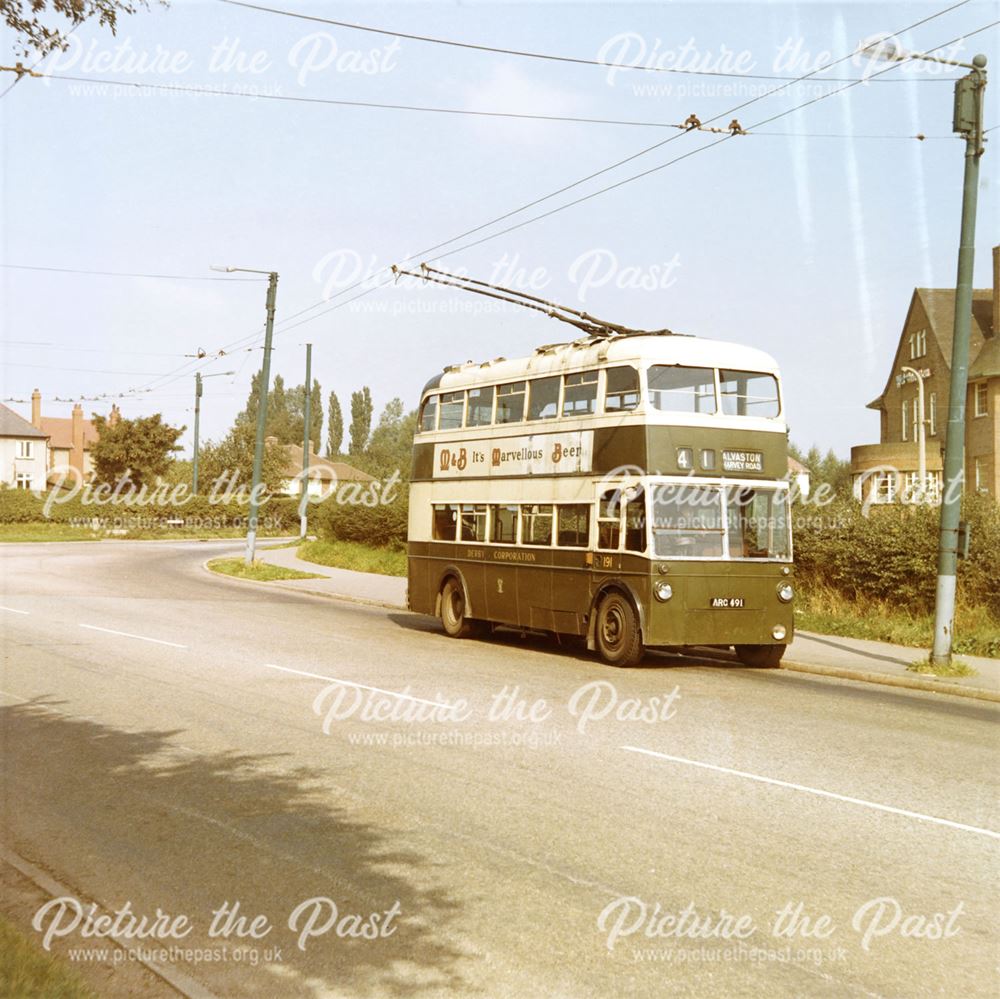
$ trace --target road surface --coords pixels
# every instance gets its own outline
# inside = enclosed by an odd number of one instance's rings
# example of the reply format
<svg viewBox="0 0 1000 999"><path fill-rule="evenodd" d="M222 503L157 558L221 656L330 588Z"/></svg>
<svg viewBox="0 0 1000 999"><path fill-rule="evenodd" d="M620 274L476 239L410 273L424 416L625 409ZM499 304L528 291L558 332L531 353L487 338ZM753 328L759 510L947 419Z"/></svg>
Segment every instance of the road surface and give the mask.
<svg viewBox="0 0 1000 999"><path fill-rule="evenodd" d="M9 855L54 879L69 900L40 912L38 933L82 963L155 959L191 994L274 997L599 996L996 996L998 987L998 714L994 705L776 671L758 671L676 658L653 658L642 668L620 672L553 642L510 635L483 642L452 642L430 618L262 588L208 575L201 562L239 545L79 543L1 547L3 845ZM117 949L85 914L92 901L126 933ZM131 994L126 977L109 973L106 995Z"/></svg>

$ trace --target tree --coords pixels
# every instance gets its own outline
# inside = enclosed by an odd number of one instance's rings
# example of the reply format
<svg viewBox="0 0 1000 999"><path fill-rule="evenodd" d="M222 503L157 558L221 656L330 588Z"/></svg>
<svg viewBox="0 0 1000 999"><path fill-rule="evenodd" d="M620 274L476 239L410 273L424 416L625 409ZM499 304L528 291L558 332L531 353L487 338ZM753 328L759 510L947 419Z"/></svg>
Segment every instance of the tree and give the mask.
<svg viewBox="0 0 1000 999"><path fill-rule="evenodd" d="M86 21L95 18L101 27L108 27L114 36L117 32L117 19L120 14L133 14L141 7L149 10L149 0L0 0L0 5L5 23L17 35L17 52L26 56L34 52L41 57L57 49L67 49L70 32ZM37 15L44 11L64 16L71 23L69 29L49 26L42 23ZM167 0L158 0L166 7Z"/></svg>
<svg viewBox="0 0 1000 999"><path fill-rule="evenodd" d="M298 385L286 392L288 418L286 443L302 444L304 435L305 405L305 385ZM322 406L322 390L318 381L314 379L310 399L310 419L311 427L310 438L315 452L319 453L323 417ZM282 439L282 434L275 431L274 435Z"/></svg>
<svg viewBox="0 0 1000 999"><path fill-rule="evenodd" d="M371 437L367 450L366 470L379 477L386 476L398 469L403 479L408 479L417 415L416 411L405 414L403 402L398 398L394 398L387 404Z"/></svg>
<svg viewBox="0 0 1000 999"><path fill-rule="evenodd" d="M327 457L334 457L340 454L343 442L344 428L342 410L336 393L332 390L329 397L328 417Z"/></svg>
<svg viewBox="0 0 1000 999"><path fill-rule="evenodd" d="M250 488L252 478L256 431L255 425L243 419L238 419L225 438L218 443L206 442L200 451L200 476L203 487L201 491L208 492L224 475L229 486ZM265 445L262 467L262 480L268 491L274 492L279 488L284 478L284 456L280 446Z"/></svg>
<svg viewBox="0 0 1000 999"><path fill-rule="evenodd" d="M174 428L163 422L161 414L133 419L119 419L112 423L101 414L93 414L93 423L100 437L91 450L96 479L100 482L115 485L128 473L131 481L138 487L155 482L156 478L166 473L173 459L172 454L179 449L177 442L186 427Z"/></svg>
<svg viewBox="0 0 1000 999"><path fill-rule="evenodd" d="M371 395L369 387L365 386L360 391L352 393L351 400L351 414L352 418L349 430L350 439L349 452L352 456L362 455L366 450L370 435L373 410Z"/></svg>
<svg viewBox="0 0 1000 999"><path fill-rule="evenodd" d="M283 378L280 374L275 376L273 389L269 392L266 429L266 436L275 436L280 443L294 443L291 424L291 415ZM299 427L298 442L302 440L301 423Z"/></svg>

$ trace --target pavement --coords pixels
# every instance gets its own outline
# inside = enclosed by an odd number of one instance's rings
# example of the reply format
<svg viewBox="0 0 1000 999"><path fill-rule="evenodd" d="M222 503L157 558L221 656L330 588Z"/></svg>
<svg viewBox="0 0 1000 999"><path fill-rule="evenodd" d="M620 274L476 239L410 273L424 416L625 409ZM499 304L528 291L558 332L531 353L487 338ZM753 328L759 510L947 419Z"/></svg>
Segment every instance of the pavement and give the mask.
<svg viewBox="0 0 1000 999"><path fill-rule="evenodd" d="M1000 701L1000 659L961 655L957 658L975 670L974 675L963 677L940 677L916 673L907 667L926 657L926 651L887 643L797 631L782 663L782 668L860 681L952 694L980 699ZM281 581L280 585L288 589L402 609L406 607L406 579L327 567L299 559L294 548L271 549L259 548L257 554L260 559L271 564L320 574L322 579Z"/></svg>
<svg viewBox="0 0 1000 999"><path fill-rule="evenodd" d="M239 543L0 545L0 847L19 889L20 925L38 941L47 932L83 973L99 969L101 997L157 994L127 977L134 958L172 995L298 999L485 997L761 997L776 998L996 996L1000 823L997 705L781 670L753 670L715 659L652 657L636 670L616 670L549 639L499 634L488 641L451 641L431 618L208 574L205 553L236 554ZM35 929L23 919L32 891L111 914L134 933L114 944L50 906ZM168 915L181 938L128 923L132 916ZM0 890L0 911L10 915L10 893Z"/></svg>

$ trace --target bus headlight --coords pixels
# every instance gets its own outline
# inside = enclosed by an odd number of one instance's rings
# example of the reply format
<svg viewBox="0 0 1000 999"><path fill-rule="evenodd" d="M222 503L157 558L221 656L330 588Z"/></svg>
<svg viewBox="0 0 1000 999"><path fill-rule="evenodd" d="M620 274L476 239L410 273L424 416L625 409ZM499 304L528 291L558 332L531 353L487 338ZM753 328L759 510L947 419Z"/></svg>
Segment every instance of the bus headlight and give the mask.
<svg viewBox="0 0 1000 999"><path fill-rule="evenodd" d="M777 587L777 595L780 601L784 603L790 603L794 597L794 589L790 582L781 582Z"/></svg>
<svg viewBox="0 0 1000 999"><path fill-rule="evenodd" d="M663 602L670 600L672 596L672 587L666 580L661 580L656 583L654 587L654 592L657 599Z"/></svg>
<svg viewBox="0 0 1000 999"><path fill-rule="evenodd" d="M772 632L773 637L778 641L783 640L786 636L786 629L781 625L777 625L773 627Z"/></svg>

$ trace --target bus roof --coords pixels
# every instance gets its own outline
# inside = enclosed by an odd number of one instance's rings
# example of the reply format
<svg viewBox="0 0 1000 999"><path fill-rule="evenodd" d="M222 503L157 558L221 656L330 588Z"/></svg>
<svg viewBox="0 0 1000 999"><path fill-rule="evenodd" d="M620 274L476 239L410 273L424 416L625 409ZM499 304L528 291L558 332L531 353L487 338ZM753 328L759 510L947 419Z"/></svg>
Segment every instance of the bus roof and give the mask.
<svg viewBox="0 0 1000 999"><path fill-rule="evenodd" d="M632 363L638 365L658 364L724 368L778 374L777 362L765 352L745 345L690 336L645 334L581 340L538 347L531 356L513 359L500 358L482 363L472 362L450 366L425 385L422 395L430 391L449 391L479 385L516 381L526 378L609 365Z"/></svg>

